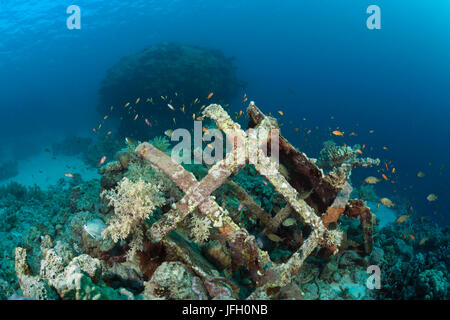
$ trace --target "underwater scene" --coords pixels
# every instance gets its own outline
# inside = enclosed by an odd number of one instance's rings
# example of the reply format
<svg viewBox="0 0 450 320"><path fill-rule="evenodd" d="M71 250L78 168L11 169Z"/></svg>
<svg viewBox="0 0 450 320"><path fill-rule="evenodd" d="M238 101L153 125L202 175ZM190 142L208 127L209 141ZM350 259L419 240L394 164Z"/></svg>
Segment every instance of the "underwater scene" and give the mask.
<svg viewBox="0 0 450 320"><path fill-rule="evenodd" d="M374 1L254 0L56 0L24 1L0 0L0 300L445 300L449 299L450 153L450 2L446 0Z"/></svg>

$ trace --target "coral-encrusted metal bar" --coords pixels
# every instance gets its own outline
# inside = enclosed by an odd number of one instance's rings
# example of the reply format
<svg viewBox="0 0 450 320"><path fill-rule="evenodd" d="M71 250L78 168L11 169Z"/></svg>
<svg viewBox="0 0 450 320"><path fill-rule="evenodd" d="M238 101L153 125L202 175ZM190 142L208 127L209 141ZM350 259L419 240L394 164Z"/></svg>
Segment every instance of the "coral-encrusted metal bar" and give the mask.
<svg viewBox="0 0 450 320"><path fill-rule="evenodd" d="M141 155L151 164L165 173L183 192L187 193L192 188L199 184L193 174L187 171L180 165L175 162L168 156L164 153L148 143L143 143L136 148L136 152ZM207 216L212 221L217 221L217 216L221 216L221 224L216 224L218 232L224 236L228 241L232 241L232 235L239 231L248 234L246 230L242 229L224 212L223 208L218 205L211 196L207 196L204 201L198 205L198 209L199 213ZM264 266L270 259L266 251L258 250L258 259L259 265ZM249 242L255 242L255 239L250 237ZM252 245L257 248L256 242ZM166 219L164 223L168 223Z"/></svg>

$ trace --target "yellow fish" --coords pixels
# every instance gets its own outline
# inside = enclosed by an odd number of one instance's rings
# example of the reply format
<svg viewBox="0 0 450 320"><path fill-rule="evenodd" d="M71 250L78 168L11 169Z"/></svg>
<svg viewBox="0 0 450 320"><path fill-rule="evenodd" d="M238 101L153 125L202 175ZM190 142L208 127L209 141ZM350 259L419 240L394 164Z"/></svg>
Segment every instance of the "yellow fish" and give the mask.
<svg viewBox="0 0 450 320"><path fill-rule="evenodd" d="M427 200L431 202L436 200L439 198L434 194L430 194L427 196Z"/></svg>
<svg viewBox="0 0 450 320"><path fill-rule="evenodd" d="M287 218L287 219L283 221L282 225L286 227L293 226L291 225L295 224L296 220L293 218Z"/></svg>
<svg viewBox="0 0 450 320"><path fill-rule="evenodd" d="M425 173L424 173L420 171L417 173L417 177L422 178L425 176Z"/></svg>
<svg viewBox="0 0 450 320"><path fill-rule="evenodd" d="M171 137L173 133L173 130L169 130L171 129L167 130L163 133L167 136L170 137Z"/></svg>
<svg viewBox="0 0 450 320"><path fill-rule="evenodd" d="M279 114L283 116L284 115L283 111L279 110L281 111L278 111Z"/></svg>
<svg viewBox="0 0 450 320"><path fill-rule="evenodd" d="M192 119L195 120L196 114L195 116L195 112L194 114L193 112Z"/></svg>
<svg viewBox="0 0 450 320"><path fill-rule="evenodd" d="M394 221L397 223L402 223L408 219L409 217L409 215L403 215L401 216L397 219Z"/></svg>
<svg viewBox="0 0 450 320"><path fill-rule="evenodd" d="M137 113L135 117L134 116L134 121L136 121L138 119L139 115Z"/></svg>
<svg viewBox="0 0 450 320"><path fill-rule="evenodd" d="M381 180L375 177L371 176L367 177L364 181L366 183L371 184L375 184L381 181Z"/></svg>
<svg viewBox="0 0 450 320"><path fill-rule="evenodd" d="M428 242L428 238L426 237L422 238L419 242L419 246L423 245L427 240Z"/></svg>
<svg viewBox="0 0 450 320"><path fill-rule="evenodd" d="M135 103L136 104L138 104L140 102L140 98L138 98Z"/></svg>
<svg viewBox="0 0 450 320"><path fill-rule="evenodd" d="M393 202L390 199L386 198L382 198L381 197L380 202L387 207L391 207L395 206Z"/></svg>
<svg viewBox="0 0 450 320"><path fill-rule="evenodd" d="M104 115L104 120L108 119L108 115L106 115L105 117Z"/></svg>
<svg viewBox="0 0 450 320"><path fill-rule="evenodd" d="M281 238L278 236L272 233L266 236L272 241L275 242L279 242L283 241L283 238Z"/></svg>
<svg viewBox="0 0 450 320"><path fill-rule="evenodd" d="M210 99L214 94L212 91L207 97L207 99Z"/></svg>
<svg viewBox="0 0 450 320"><path fill-rule="evenodd" d="M130 102L127 102L124 107L128 107L130 104Z"/></svg>

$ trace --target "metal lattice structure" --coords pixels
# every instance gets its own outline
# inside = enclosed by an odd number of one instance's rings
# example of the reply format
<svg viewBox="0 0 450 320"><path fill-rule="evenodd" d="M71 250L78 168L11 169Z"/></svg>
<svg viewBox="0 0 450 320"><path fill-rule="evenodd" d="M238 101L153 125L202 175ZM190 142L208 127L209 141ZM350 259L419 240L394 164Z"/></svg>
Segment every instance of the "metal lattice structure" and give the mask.
<svg viewBox="0 0 450 320"><path fill-rule="evenodd" d="M184 196L159 220L152 225L149 234L153 241L161 241L196 209L211 220L214 228L231 243L236 242L239 237L241 243L255 252L256 259L255 264L259 276L256 289L249 298L271 297L278 290L291 282L291 277L297 273L305 260L318 245L328 246L331 240L327 238L328 232L322 220L316 213L301 197L297 191L278 170L277 163L263 152L261 146L250 143L252 132L248 133L242 130L239 124L234 122L227 113L220 105L212 104L203 110L203 115L215 121L219 129L223 131L227 136L232 134L238 141L224 159L211 166L208 173L201 181L197 181L193 174L187 171L168 156L148 143L141 143L135 151L155 167L161 170L184 192ZM300 220L311 228L311 233L298 250L292 254L286 263L278 264L271 262L268 253L258 248L255 238L246 230L238 225L227 215L227 211L220 207L211 194L221 186L230 183L234 185L235 194L248 201L253 207L268 230L276 230L282 221L295 212ZM230 180L230 177L240 171L252 157L259 160L253 164L256 170L272 184L277 192L285 199L287 206L281 210L273 217L253 202L245 191Z"/></svg>

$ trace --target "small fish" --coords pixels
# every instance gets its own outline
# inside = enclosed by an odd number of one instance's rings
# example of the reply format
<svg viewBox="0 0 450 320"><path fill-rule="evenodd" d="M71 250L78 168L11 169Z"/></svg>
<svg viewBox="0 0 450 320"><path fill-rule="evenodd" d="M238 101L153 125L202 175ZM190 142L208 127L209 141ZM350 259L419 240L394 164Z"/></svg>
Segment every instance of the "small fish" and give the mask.
<svg viewBox="0 0 450 320"><path fill-rule="evenodd" d="M395 168L392 168L392 172L393 174L397 171L396 170Z"/></svg>
<svg viewBox="0 0 450 320"><path fill-rule="evenodd" d="M381 180L375 177L371 176L367 177L364 181L366 183L371 184L375 184L381 181Z"/></svg>
<svg viewBox="0 0 450 320"><path fill-rule="evenodd" d="M137 143L131 139L127 137L126 136L125 140L127 144L135 145Z"/></svg>
<svg viewBox="0 0 450 320"><path fill-rule="evenodd" d="M336 130L331 133L337 136L344 136L343 132Z"/></svg>
<svg viewBox="0 0 450 320"><path fill-rule="evenodd" d="M374 130L369 130L369 133L372 134L374 133Z"/></svg>
<svg viewBox="0 0 450 320"><path fill-rule="evenodd" d="M420 171L417 173L417 177L420 178L421 178L425 177L425 173Z"/></svg>
<svg viewBox="0 0 450 320"><path fill-rule="evenodd" d="M136 102L134 103L137 104L140 102L140 98L137 98Z"/></svg>
<svg viewBox="0 0 450 320"><path fill-rule="evenodd" d="M365 143L364 145L363 143L362 150L364 150L366 146Z"/></svg>
<svg viewBox="0 0 450 320"><path fill-rule="evenodd" d="M391 207L395 206L393 202L390 199L386 198L382 198L381 197L380 202L387 207Z"/></svg>
<svg viewBox="0 0 450 320"><path fill-rule="evenodd" d="M196 104L199 100L200 99L196 98L193 103L194 104Z"/></svg>
<svg viewBox="0 0 450 320"><path fill-rule="evenodd" d="M242 116L243 112L241 109L237 117L238 118Z"/></svg>
<svg viewBox="0 0 450 320"><path fill-rule="evenodd" d="M97 129L95 128L93 128L93 132L96 133L97 133Z"/></svg>
<svg viewBox="0 0 450 320"><path fill-rule="evenodd" d="M420 240L418 245L420 246L424 244L425 244L425 242L429 240L427 239L429 238L425 237Z"/></svg>
<svg viewBox="0 0 450 320"><path fill-rule="evenodd" d="M175 108L170 104L166 105L172 110L175 111Z"/></svg>
<svg viewBox="0 0 450 320"><path fill-rule="evenodd" d="M111 106L110 109L110 111L113 111L114 107L115 106Z"/></svg>
<svg viewBox="0 0 450 320"><path fill-rule="evenodd" d="M380 203L378 203L376 207L377 210L380 206Z"/></svg>
<svg viewBox="0 0 450 320"><path fill-rule="evenodd" d="M383 146L383 150L387 150L389 149L385 146Z"/></svg>
<svg viewBox="0 0 450 320"><path fill-rule="evenodd" d="M195 116L195 112L194 114L193 112L192 119L195 120L196 114Z"/></svg>
<svg viewBox="0 0 450 320"><path fill-rule="evenodd" d="M126 108L127 107L130 105L130 102L127 102L124 107Z"/></svg>
<svg viewBox="0 0 450 320"><path fill-rule="evenodd" d="M409 234L409 237L413 240L415 240L415 237L411 234Z"/></svg>
<svg viewBox="0 0 450 320"><path fill-rule="evenodd" d="M176 120L174 116L173 120L174 124L176 124Z"/></svg>
<svg viewBox="0 0 450 320"><path fill-rule="evenodd" d="M359 149L356 149L356 153L357 152L360 154L364 153Z"/></svg>
<svg viewBox="0 0 450 320"><path fill-rule="evenodd" d="M436 200L439 198L434 194L430 194L427 196L427 200L431 202Z"/></svg>
<svg viewBox="0 0 450 320"><path fill-rule="evenodd" d="M145 119L145 123L150 127L152 127L152 125L150 121L146 118Z"/></svg>
<svg viewBox="0 0 450 320"><path fill-rule="evenodd" d="M384 174L382 174L383 179L387 181L389 181L388 177Z"/></svg>
<svg viewBox="0 0 450 320"><path fill-rule="evenodd" d="M171 129L167 130L163 133L167 136L170 137L172 137L173 131L174 130L169 130Z"/></svg>
<svg viewBox="0 0 450 320"><path fill-rule="evenodd" d="M207 128L203 127L202 126L202 131L206 133L204 134L210 134L210 132Z"/></svg>
<svg viewBox="0 0 450 320"><path fill-rule="evenodd" d="M111 133L113 132L109 131L108 130L107 135L111 135Z"/></svg>
<svg viewBox="0 0 450 320"><path fill-rule="evenodd" d="M209 93L209 95L207 97L207 99L209 99L215 94L213 92Z"/></svg>
<svg viewBox="0 0 450 320"><path fill-rule="evenodd" d="M196 118L196 120L201 121L205 120L204 119L204 117L202 116L200 116Z"/></svg>
<svg viewBox="0 0 450 320"><path fill-rule="evenodd" d="M241 202L238 207L238 211L241 211L243 208L244 206Z"/></svg>
<svg viewBox="0 0 450 320"><path fill-rule="evenodd" d="M283 241L283 239L276 235L272 233L266 236L272 241L275 242L279 242Z"/></svg>
<svg viewBox="0 0 450 320"><path fill-rule="evenodd" d="M100 160L98 164L99 167L103 165L103 164L106 160L106 156L103 156Z"/></svg>
<svg viewBox="0 0 450 320"><path fill-rule="evenodd" d="M105 115L104 118L104 120L108 119L108 115Z"/></svg>
<svg viewBox="0 0 450 320"><path fill-rule="evenodd" d="M242 103L244 103L249 99L246 97L244 97L242 101Z"/></svg>
<svg viewBox="0 0 450 320"><path fill-rule="evenodd" d="M208 148L213 149L214 149L214 148L211 143L207 145Z"/></svg>
<svg viewBox="0 0 450 320"><path fill-rule="evenodd" d="M137 113L135 117L134 116L134 121L136 121L138 119L139 115Z"/></svg>
<svg viewBox="0 0 450 320"><path fill-rule="evenodd" d="M310 128L307 132L307 134L310 134L311 133L311 129Z"/></svg>
<svg viewBox="0 0 450 320"><path fill-rule="evenodd" d="M407 220L410 216L408 215L403 215L401 216L397 219L394 221L397 223L402 223Z"/></svg>
<svg viewBox="0 0 450 320"><path fill-rule="evenodd" d="M44 152L49 153L50 153L50 150L48 148L44 150Z"/></svg>
<svg viewBox="0 0 450 320"><path fill-rule="evenodd" d="M284 112L280 110L279 109L278 113L283 116L284 114Z"/></svg>
<svg viewBox="0 0 450 320"><path fill-rule="evenodd" d="M102 124L101 124L98 126L98 130L100 130L102 126Z"/></svg>
<svg viewBox="0 0 450 320"><path fill-rule="evenodd" d="M71 173L65 173L65 176L69 178L74 178L74 175Z"/></svg>
<svg viewBox="0 0 450 320"><path fill-rule="evenodd" d="M293 225L294 223L295 225L296 220L293 218L288 218L282 222L282 224L284 227L288 227Z"/></svg>
<svg viewBox="0 0 450 320"><path fill-rule="evenodd" d="M206 105L202 105L200 109L200 111L206 107Z"/></svg>
<svg viewBox="0 0 450 320"><path fill-rule="evenodd" d="M180 110L184 113L185 113L185 107L184 104Z"/></svg>
<svg viewBox="0 0 450 320"><path fill-rule="evenodd" d="M149 151L146 149L144 149L141 153L142 157L143 156Z"/></svg>

